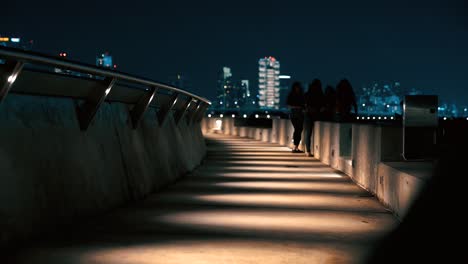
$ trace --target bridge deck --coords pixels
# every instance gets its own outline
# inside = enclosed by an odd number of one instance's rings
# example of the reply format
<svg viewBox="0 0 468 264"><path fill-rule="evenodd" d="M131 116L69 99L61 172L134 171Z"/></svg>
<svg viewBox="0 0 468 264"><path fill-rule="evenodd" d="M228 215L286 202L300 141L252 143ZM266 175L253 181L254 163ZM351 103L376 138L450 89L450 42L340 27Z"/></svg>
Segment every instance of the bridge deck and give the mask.
<svg viewBox="0 0 468 264"><path fill-rule="evenodd" d="M348 178L316 160L292 153L286 148L271 144L245 139L213 135L207 138L209 151L205 163L192 174L162 192L150 196L147 200L119 210L99 219L90 222L57 240L22 250L13 262L24 263L248 263L359 263L378 238L384 235L395 223L394 217L373 197L357 186Z"/></svg>

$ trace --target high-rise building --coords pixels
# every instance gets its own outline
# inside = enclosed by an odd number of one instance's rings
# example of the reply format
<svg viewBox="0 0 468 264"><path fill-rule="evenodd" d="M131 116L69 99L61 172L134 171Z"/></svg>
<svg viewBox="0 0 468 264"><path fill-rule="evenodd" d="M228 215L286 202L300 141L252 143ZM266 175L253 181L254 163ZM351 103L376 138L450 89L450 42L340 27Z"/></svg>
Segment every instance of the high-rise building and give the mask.
<svg viewBox="0 0 468 264"><path fill-rule="evenodd" d="M100 67L109 68L117 68L117 65L113 64L113 59L111 55L107 52L106 52L104 53L103 53L99 56L96 57L96 65Z"/></svg>
<svg viewBox="0 0 468 264"><path fill-rule="evenodd" d="M176 75L170 77L169 80L169 84L175 87L186 90L189 90L190 88L189 80L188 80L187 76L181 73L177 73Z"/></svg>
<svg viewBox="0 0 468 264"><path fill-rule="evenodd" d="M220 71L218 75L217 94L217 100L215 103L216 106L223 108L231 108L236 107L237 95L237 90L234 82L232 76L231 68L227 67L223 67L221 71Z"/></svg>
<svg viewBox="0 0 468 264"><path fill-rule="evenodd" d="M17 37L11 37L0 35L0 46L16 48L26 50L31 50L33 46L34 41L33 40L25 41L21 38Z"/></svg>
<svg viewBox="0 0 468 264"><path fill-rule="evenodd" d="M4 36L0 34L0 46L7 47L15 48L25 50L32 50L33 44L33 40L25 41L18 37L12 37ZM4 59L0 59L0 64L1 64L5 63Z"/></svg>
<svg viewBox="0 0 468 264"><path fill-rule="evenodd" d="M241 80L239 84L239 92L238 97L237 104L236 104L239 109L241 107L246 108L244 107L252 108L255 104L255 99L251 94L250 88L250 84L249 80Z"/></svg>
<svg viewBox="0 0 468 264"><path fill-rule="evenodd" d="M259 106L262 108L266 108L279 109L280 101L280 81L279 77L280 73L280 63L274 57L269 57L261 58L259 61Z"/></svg>

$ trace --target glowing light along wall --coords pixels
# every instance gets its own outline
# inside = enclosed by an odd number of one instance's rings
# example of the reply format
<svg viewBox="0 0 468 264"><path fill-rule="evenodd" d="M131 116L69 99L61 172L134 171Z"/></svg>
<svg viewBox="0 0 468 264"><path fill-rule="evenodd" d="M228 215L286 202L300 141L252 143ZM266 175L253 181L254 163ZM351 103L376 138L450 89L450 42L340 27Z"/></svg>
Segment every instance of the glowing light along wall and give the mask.
<svg viewBox="0 0 468 264"><path fill-rule="evenodd" d="M280 95L280 82L279 78L280 72L280 62L273 57L266 57L259 60L259 106L262 108L268 108L279 109Z"/></svg>

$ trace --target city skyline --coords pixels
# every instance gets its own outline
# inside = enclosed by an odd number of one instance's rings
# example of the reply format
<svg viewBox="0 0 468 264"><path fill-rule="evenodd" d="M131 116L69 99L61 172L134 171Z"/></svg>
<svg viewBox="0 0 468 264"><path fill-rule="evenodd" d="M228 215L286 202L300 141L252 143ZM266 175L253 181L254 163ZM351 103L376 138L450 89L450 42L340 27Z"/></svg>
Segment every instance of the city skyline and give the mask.
<svg viewBox="0 0 468 264"><path fill-rule="evenodd" d="M466 63L468 56L468 22L466 14L466 2L461 0L447 1L431 0L401 1L339 1L335 0L319 3L292 1L286 5L280 1L237 1L228 8L222 8L213 1L165 3L142 1L135 5L120 1L99 1L91 6L84 3L71 7L58 1L41 2L27 0L19 2L6 1L0 21L0 33L35 40L34 48L42 52L55 53L65 50L81 61L92 63L95 55L104 50L111 52L119 62L119 70L161 81L177 72L185 72L192 81L192 92L211 98L217 94L214 85L217 69L227 64L236 69L238 75L250 80L256 80L257 59L268 54L282 60L282 71L292 74L295 80L310 81L317 77L327 84L336 85L341 78L348 78L355 88L373 81L398 80L411 87L434 91L444 100L461 104L468 98L468 77L466 73Z"/></svg>

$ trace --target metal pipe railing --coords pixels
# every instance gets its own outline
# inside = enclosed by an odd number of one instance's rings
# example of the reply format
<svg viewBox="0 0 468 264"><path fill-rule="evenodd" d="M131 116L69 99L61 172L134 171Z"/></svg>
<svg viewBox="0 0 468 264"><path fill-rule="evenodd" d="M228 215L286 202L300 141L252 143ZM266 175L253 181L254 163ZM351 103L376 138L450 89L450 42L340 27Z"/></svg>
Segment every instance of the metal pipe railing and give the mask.
<svg viewBox="0 0 468 264"><path fill-rule="evenodd" d="M211 103L208 99L201 97L175 87L160 83L147 79L116 71L104 69L99 67L78 62L59 59L51 56L27 51L22 51L10 48L0 47L0 57L12 59L16 61L21 61L25 63L38 64L47 65L91 74L121 80L132 82L139 84L157 87L188 96L198 100L200 100L210 105Z"/></svg>
<svg viewBox="0 0 468 264"><path fill-rule="evenodd" d="M190 122L193 120L200 121L211 102L205 98L193 94L175 87L160 83L147 79L120 72L105 69L91 65L56 58L51 56L38 53L3 47L0 47L0 57L4 62L0 67L0 102L2 102L10 91L15 92L29 94L50 95L50 91L36 91L26 89L24 84L12 89L12 88L18 77L29 72L23 70L25 65L44 66L58 68L99 77L96 79L89 79L97 86L87 92L80 94L79 99L85 100L77 109L78 117L81 129L86 130L90 124L101 105L110 99L108 96L112 90L119 88L115 84L120 81L128 91L132 90L132 92L123 92L128 96L134 96L137 90L141 93L138 100L134 99L127 102L134 105L130 113L133 123L134 128L136 128L147 108L151 106L154 98L165 95L163 93L158 95L158 91L164 90L169 92L171 100L167 103L159 106L158 118L161 126L167 114L172 110L176 111L174 116L176 124L186 112L194 111L197 113L191 113L187 118ZM69 90L54 88L53 96L73 97ZM176 102L184 99L181 109L177 109ZM131 85L148 87L146 89L135 89ZM194 110L192 106L196 105Z"/></svg>

